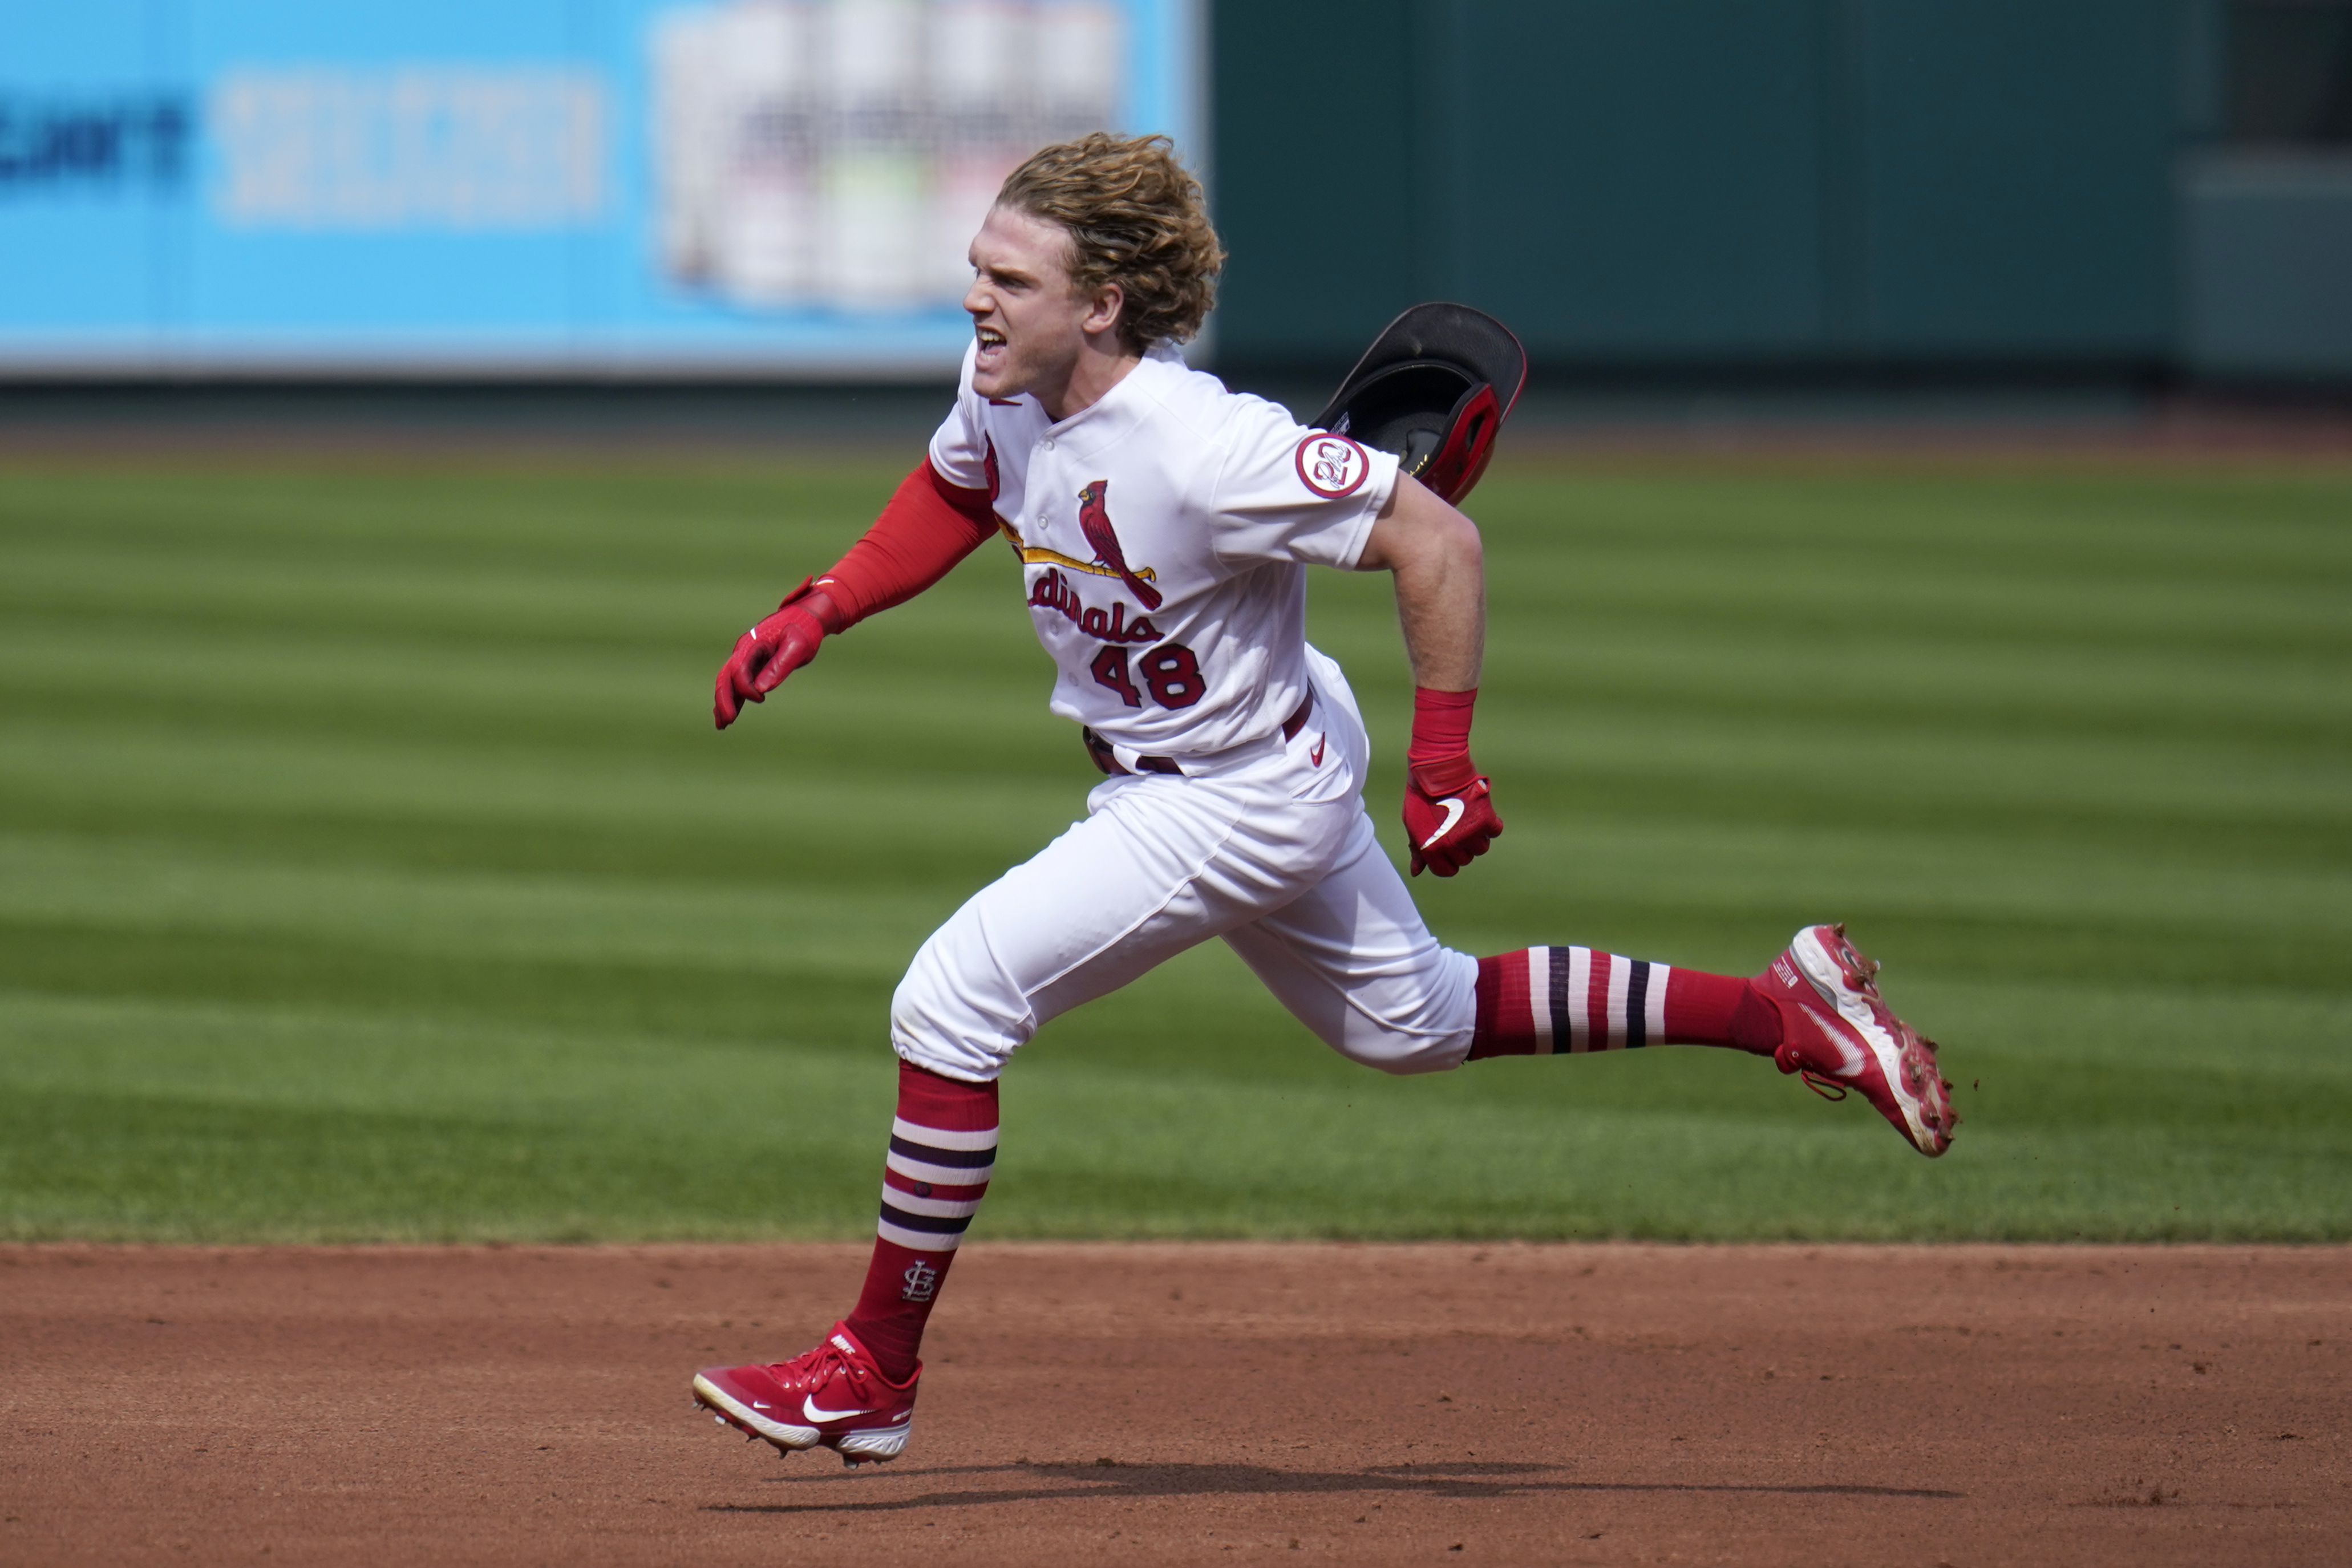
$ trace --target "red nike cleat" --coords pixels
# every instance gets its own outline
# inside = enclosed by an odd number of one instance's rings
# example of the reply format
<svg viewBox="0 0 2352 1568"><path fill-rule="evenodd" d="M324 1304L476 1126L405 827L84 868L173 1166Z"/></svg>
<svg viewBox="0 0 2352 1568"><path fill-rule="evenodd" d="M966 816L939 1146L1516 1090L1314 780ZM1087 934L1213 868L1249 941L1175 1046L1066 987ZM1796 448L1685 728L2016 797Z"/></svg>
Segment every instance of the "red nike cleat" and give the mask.
<svg viewBox="0 0 2352 1568"><path fill-rule="evenodd" d="M694 1398L723 1422L790 1453L820 1446L835 1449L849 1467L895 1458L902 1452L908 1436L920 1364L903 1385L888 1382L845 1325L837 1323L820 1345L786 1363L704 1369L692 1381Z"/></svg>
<svg viewBox="0 0 2352 1568"><path fill-rule="evenodd" d="M1958 1119L1950 1105L1950 1084L1939 1075L1935 1043L1920 1036L1888 1009L1874 982L1879 965L1851 946L1842 925L1809 926L1798 934L1788 949L1751 985L1780 1009L1784 1033L1773 1059L1784 1073L1802 1073L1807 1083L1827 1098L1841 1099L1848 1088L1857 1091L1922 1153L1933 1158L1948 1150Z"/></svg>

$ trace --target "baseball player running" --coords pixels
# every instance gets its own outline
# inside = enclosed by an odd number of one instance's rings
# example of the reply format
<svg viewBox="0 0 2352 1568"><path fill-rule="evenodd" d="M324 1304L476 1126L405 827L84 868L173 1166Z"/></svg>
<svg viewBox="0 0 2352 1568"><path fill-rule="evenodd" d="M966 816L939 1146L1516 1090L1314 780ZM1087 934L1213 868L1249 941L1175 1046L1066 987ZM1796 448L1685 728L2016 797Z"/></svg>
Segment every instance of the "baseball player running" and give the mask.
<svg viewBox="0 0 2352 1568"><path fill-rule="evenodd" d="M856 1305L814 1349L782 1364L705 1369L692 1390L721 1419L786 1451L829 1447L851 1465L896 1458L907 1444L920 1377L919 1342L996 1160L999 1073L1042 1025L1212 936L1223 939L1302 1023L1348 1059L1395 1074L1443 1071L1489 1057L1692 1043L1763 1055L1836 1098L1856 1091L1926 1155L1945 1151L1956 1123L1931 1045L1891 1012L1842 926L1809 925L1755 977L1724 977L1562 945L1477 958L1435 941L1376 836L1362 798L1370 743L1343 672L1303 638L1307 567L1391 572L1416 688L1402 812L1413 873L1457 874L1504 829L1468 747L1485 630L1480 535L1457 509L1516 392L1452 371L1469 390L1393 453L1347 415L1318 430L1185 365L1176 349L1202 325L1224 257L1192 179L1163 138L1094 136L1042 150L1009 176L971 246L973 331L952 409L865 538L740 638L717 677L714 718L722 730L815 655L824 640L923 591L992 537L1019 554L1032 623L1056 667L1051 708L1078 725L1101 770L1083 821L976 894L923 945L894 997L889 1025L900 1071L872 1263ZM1448 363L1441 351L1404 359L1413 375Z"/></svg>

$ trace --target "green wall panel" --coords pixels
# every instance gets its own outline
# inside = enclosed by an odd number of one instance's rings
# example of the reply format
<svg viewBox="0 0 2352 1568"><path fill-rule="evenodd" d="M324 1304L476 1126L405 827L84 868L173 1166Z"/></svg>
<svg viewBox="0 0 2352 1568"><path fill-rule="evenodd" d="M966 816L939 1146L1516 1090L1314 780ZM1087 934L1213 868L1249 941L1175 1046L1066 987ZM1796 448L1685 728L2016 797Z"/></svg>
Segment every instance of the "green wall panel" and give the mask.
<svg viewBox="0 0 2352 1568"><path fill-rule="evenodd" d="M2173 165L2179 101L2180 9L2154 0L1885 0L1864 12L1868 68L1861 136L1866 163L1864 318L1872 348L1898 356L2157 357L2173 341Z"/></svg>
<svg viewBox="0 0 2352 1568"><path fill-rule="evenodd" d="M1757 5L1750 0L1562 0L1547 5L1466 5L1454 65L1457 124L1448 290L1518 325L1533 353L1546 357L1738 356L1811 350L1821 340L1823 317L1822 40L1813 4Z"/></svg>
<svg viewBox="0 0 2352 1568"><path fill-rule="evenodd" d="M2180 79L2196 0L1372 0L1342 7L1288 0L1218 0L1214 14L1215 206L1234 257L1215 331L1228 364L1344 361L1394 312L1418 298L1457 298L1500 314L1551 364L2153 361L2175 343L2173 162L2187 99Z"/></svg>
<svg viewBox="0 0 2352 1568"><path fill-rule="evenodd" d="M1212 51L1214 162L1211 204L1233 257L1223 280L1214 329L1222 356L1259 360L1320 360L1350 356L1414 296L1412 237L1413 123L1436 114L1417 101L1424 89L1412 71L1415 14L1431 8L1404 0L1368 0L1341 8L1291 3L1248 5L1222 0L1215 7Z"/></svg>

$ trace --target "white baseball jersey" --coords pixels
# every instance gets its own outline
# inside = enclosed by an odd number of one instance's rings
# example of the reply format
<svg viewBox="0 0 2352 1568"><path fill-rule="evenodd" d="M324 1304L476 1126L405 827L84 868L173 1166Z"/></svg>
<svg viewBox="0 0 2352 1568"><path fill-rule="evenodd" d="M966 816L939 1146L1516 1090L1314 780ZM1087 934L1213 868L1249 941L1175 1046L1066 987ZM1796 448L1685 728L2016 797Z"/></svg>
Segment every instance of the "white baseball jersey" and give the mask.
<svg viewBox="0 0 2352 1568"><path fill-rule="evenodd" d="M964 359L956 404L930 443L930 463L952 485L988 491L999 521L1023 561L1029 605L1038 638L1058 666L1050 706L1132 753L1202 758L1273 735L1309 693L1303 619L1307 563L1352 569L1396 481L1398 459L1348 438L1299 426L1283 409L1187 368L1172 345L1160 345L1097 403L1056 424L1034 397L990 400L972 391L972 352Z"/></svg>
<svg viewBox="0 0 2352 1568"><path fill-rule="evenodd" d="M1370 741L1343 672L1304 643L1305 565L1353 567L1398 476L1395 457L1296 423L1279 407L1229 391L1164 348L1147 358L1091 409L1053 424L1032 397L996 402L974 394L968 356L956 407L932 441L930 461L950 483L987 490L1022 561L1034 629L1057 664L1053 710L1090 726L1130 762L1142 755L1181 758L1180 773L1131 769L1094 786L1086 819L974 895L923 945L893 998L892 1042L902 1058L954 1079L989 1081L1042 1024L1211 936L1225 939L1298 1019L1345 1056L1395 1073L1443 1071L1462 1061L1475 1033L1476 959L1442 946L1428 930L1362 806ZM1312 690L1312 717L1293 736L1281 727Z"/></svg>

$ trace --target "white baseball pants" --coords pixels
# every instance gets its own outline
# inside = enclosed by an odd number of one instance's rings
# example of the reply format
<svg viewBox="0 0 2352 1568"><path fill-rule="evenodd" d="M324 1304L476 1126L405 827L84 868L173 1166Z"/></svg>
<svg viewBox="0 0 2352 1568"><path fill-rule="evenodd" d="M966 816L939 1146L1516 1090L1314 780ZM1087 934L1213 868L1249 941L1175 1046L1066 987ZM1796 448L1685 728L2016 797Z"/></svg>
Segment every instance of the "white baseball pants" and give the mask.
<svg viewBox="0 0 2352 1568"><path fill-rule="evenodd" d="M950 1078L989 1082L1047 1019L1114 990L1202 940L1223 936L1300 1022L1349 1059L1397 1074L1448 1070L1462 1062L1474 1035L1475 958L1439 946L1420 916L1403 880L1380 847L1361 799L1370 740L1339 665L1310 647L1307 659L1318 698L1304 729L1196 764L1185 777L1144 772L1107 779L1088 795L1088 817L968 901L920 949L893 998L892 1041L900 1057Z"/></svg>

